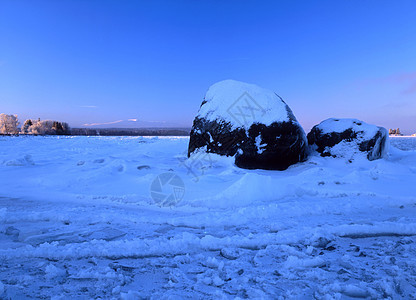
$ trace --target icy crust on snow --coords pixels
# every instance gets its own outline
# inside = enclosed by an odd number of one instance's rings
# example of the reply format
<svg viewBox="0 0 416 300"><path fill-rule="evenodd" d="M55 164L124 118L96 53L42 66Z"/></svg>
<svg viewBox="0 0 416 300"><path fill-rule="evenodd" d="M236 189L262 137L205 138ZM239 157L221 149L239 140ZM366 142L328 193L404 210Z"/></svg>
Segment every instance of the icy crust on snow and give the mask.
<svg viewBox="0 0 416 300"><path fill-rule="evenodd" d="M332 132L341 133L351 128L355 132L360 133L359 138L366 139L371 139L381 128L375 125L369 124L362 121L355 119L345 119L331 118L321 122L317 127L321 130L323 134L328 134Z"/></svg>
<svg viewBox="0 0 416 300"><path fill-rule="evenodd" d="M275 122L285 122L289 121L289 113L287 110L287 106L282 99L273 92L255 85L233 80L224 80L213 85L209 88L204 99L204 104L201 106L197 117L212 121L218 120L222 120L231 124L233 129L240 127L248 129L252 123L260 123L268 126ZM236 106L250 106L253 110L253 114L254 118L250 124L240 124L236 119L232 112L230 112L233 108L238 109Z"/></svg>

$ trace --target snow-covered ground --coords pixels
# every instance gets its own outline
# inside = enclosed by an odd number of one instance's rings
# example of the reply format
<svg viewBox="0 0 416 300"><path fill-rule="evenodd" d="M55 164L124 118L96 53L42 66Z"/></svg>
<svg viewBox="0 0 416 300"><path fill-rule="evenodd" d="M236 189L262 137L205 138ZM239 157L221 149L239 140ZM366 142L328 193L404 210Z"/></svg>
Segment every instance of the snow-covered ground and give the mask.
<svg viewBox="0 0 416 300"><path fill-rule="evenodd" d="M74 137L0 137L0 299L50 298L70 299L213 298L310 298L347 299L356 297L415 299L416 293L416 138L392 138L390 153L386 159L371 161L358 157L350 164L347 159L323 158L315 155L285 171L245 170L234 167L232 159L198 153L190 159L186 158L188 138ZM171 195L168 201L161 201L163 195Z"/></svg>

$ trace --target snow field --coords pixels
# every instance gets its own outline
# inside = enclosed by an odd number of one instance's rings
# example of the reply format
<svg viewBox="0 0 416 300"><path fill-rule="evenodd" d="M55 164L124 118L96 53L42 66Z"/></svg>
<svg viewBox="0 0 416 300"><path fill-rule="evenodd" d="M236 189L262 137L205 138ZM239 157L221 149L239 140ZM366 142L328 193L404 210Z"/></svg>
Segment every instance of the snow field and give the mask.
<svg viewBox="0 0 416 300"><path fill-rule="evenodd" d="M416 176L416 150L399 151L408 140L393 137L390 154L386 159L373 161L324 158L317 155L284 171L244 170L233 166L232 159L212 155L186 158L188 138L14 137L0 137L0 298L101 298L105 299L176 298L325 298L330 299L369 298L416 298L416 194L413 189ZM184 198L173 207L158 207L150 197L150 186L158 174L172 171L183 179L185 190Z"/></svg>

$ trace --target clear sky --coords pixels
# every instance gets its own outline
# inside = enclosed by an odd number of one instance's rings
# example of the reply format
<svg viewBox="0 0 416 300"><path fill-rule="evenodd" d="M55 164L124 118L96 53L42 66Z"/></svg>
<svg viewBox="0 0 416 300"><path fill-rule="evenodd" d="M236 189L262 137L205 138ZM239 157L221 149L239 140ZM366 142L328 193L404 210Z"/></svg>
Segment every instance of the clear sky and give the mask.
<svg viewBox="0 0 416 300"><path fill-rule="evenodd" d="M275 91L287 102L306 130L328 117L352 117L387 127L399 127L407 133L416 133L416 1L349 0L341 1L148 1L66 1L0 0L0 112L18 114L21 121L27 118L56 119L69 122L72 128L88 124L119 122L106 126L190 126L206 91L211 84L224 79L234 79L256 84Z"/></svg>

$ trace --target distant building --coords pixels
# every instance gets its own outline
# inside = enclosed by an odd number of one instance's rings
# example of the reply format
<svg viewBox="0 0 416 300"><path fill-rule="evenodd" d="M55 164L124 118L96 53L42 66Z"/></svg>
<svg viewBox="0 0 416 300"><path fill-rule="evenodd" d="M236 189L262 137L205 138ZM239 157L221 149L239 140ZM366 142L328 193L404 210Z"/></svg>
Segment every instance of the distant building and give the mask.
<svg viewBox="0 0 416 300"><path fill-rule="evenodd" d="M401 133L399 128L395 129L389 129L389 135L398 136L403 136L403 134Z"/></svg>

